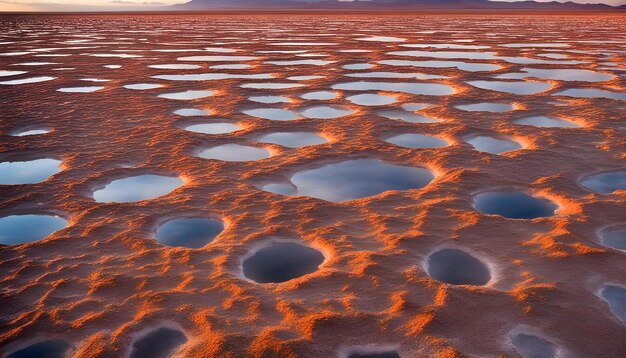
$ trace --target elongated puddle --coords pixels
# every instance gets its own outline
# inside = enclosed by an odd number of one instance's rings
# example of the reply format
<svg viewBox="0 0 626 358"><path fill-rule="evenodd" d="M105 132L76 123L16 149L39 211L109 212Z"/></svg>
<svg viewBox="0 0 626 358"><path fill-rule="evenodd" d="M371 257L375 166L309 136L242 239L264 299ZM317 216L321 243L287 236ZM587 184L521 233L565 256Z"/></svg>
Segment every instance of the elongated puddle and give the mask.
<svg viewBox="0 0 626 358"><path fill-rule="evenodd" d="M50 132L51 132L51 130L47 128L43 127L39 128L31 128L19 130L16 131L9 135L20 137L25 136L37 135L46 134Z"/></svg>
<svg viewBox="0 0 626 358"><path fill-rule="evenodd" d="M511 336L511 341L520 355L524 358L552 358L556 357L557 351L554 345L550 342L544 339L532 335L521 333L519 333Z"/></svg>
<svg viewBox="0 0 626 358"><path fill-rule="evenodd" d="M520 149L523 148L521 144L515 141L506 139L501 139L485 136L475 136L466 140L466 142L473 146L477 151L484 152L492 154L499 154Z"/></svg>
<svg viewBox="0 0 626 358"><path fill-rule="evenodd" d="M258 283L278 283L288 281L317 271L325 259L324 255L319 251L310 247L290 242L274 242L269 245L258 250L243 261L243 272L246 277Z"/></svg>
<svg viewBox="0 0 626 358"><path fill-rule="evenodd" d="M240 126L230 123L221 122L219 123L201 123L189 125L184 127L185 130L192 132L206 134L225 134L240 130L241 128Z"/></svg>
<svg viewBox="0 0 626 358"><path fill-rule="evenodd" d="M266 149L252 146L248 146L231 143L227 144L205 149L198 153L198 157L206 159L212 159L233 162L237 162L254 161L269 158L272 154Z"/></svg>
<svg viewBox="0 0 626 358"><path fill-rule="evenodd" d="M188 90L188 91L173 93L167 93L158 95L158 97L167 99L178 100L192 100L204 98L215 95L215 91L205 90Z"/></svg>
<svg viewBox="0 0 626 358"><path fill-rule="evenodd" d="M397 352L393 351L382 351L384 352L363 353L357 352L351 353L346 357L349 358L401 358L399 354Z"/></svg>
<svg viewBox="0 0 626 358"><path fill-rule="evenodd" d="M6 355L6 358L66 358L72 347L69 343L63 340L49 340L36 343Z"/></svg>
<svg viewBox="0 0 626 358"><path fill-rule="evenodd" d="M617 171L613 172L600 173L585 177L580 182L581 185L586 188L597 193L606 195L621 190L626 190L626 171Z"/></svg>
<svg viewBox="0 0 626 358"><path fill-rule="evenodd" d="M311 107L306 109L301 112L302 116L312 119L329 119L336 118L352 114L355 112L345 107L333 106L317 106L315 107Z"/></svg>
<svg viewBox="0 0 626 358"><path fill-rule="evenodd" d="M563 119L543 116L533 116L519 119L514 121L514 123L524 125L530 125L538 127L555 128L576 128L581 126L576 123L569 121Z"/></svg>
<svg viewBox="0 0 626 358"><path fill-rule="evenodd" d="M93 195L94 201L107 203L114 202L120 203L127 202L134 202L152 199L166 195L184 184L183 180L178 177L173 177L149 174L145 174L116 180L112 181L101 189L94 191Z"/></svg>
<svg viewBox="0 0 626 358"><path fill-rule="evenodd" d="M412 83L406 82L375 82L359 81L357 82L352 82L336 84L331 87L334 89L352 91L381 91L398 92L419 95L443 96L447 95L454 94L455 90L451 86L444 84L424 82L420 83L416 82Z"/></svg>
<svg viewBox="0 0 626 358"><path fill-rule="evenodd" d="M382 111L377 113L382 117L395 120L399 120L411 123L436 123L441 122L441 120L433 118L428 117L411 112L413 111L399 110L390 110L386 111Z"/></svg>
<svg viewBox="0 0 626 358"><path fill-rule="evenodd" d="M4 162L0 163L0 185L31 184L39 183L44 181L51 176L62 171L60 166L62 161L54 159L36 159L36 160L17 162Z"/></svg>
<svg viewBox="0 0 626 358"><path fill-rule="evenodd" d="M292 100L288 97L280 96L252 96L248 98L248 100L259 103L269 104L282 103L290 103L291 101Z"/></svg>
<svg viewBox="0 0 626 358"><path fill-rule="evenodd" d="M323 144L329 141L316 133L308 132L278 132L263 135L256 138L256 140L260 142L276 144L292 148L296 148L315 145Z"/></svg>
<svg viewBox="0 0 626 358"><path fill-rule="evenodd" d="M46 215L27 214L25 215L13 215L0 218L0 244L5 245L15 245L42 240L55 232L64 228L68 225L68 221L58 216Z"/></svg>
<svg viewBox="0 0 626 358"><path fill-rule="evenodd" d="M523 192L513 191L492 191L479 194L474 197L474 207L483 214L498 215L508 218L517 219L530 219L553 216L558 206L551 201L543 198L534 197Z"/></svg>
<svg viewBox="0 0 626 358"><path fill-rule="evenodd" d="M339 95L335 92L329 91L314 91L316 92L312 92L306 93L300 96L300 98L307 100L330 100L335 98Z"/></svg>
<svg viewBox="0 0 626 358"><path fill-rule="evenodd" d="M530 95L535 94L549 90L552 86L552 84L544 82L522 81L490 81L480 80L478 81L470 81L466 83L478 88L521 95Z"/></svg>
<svg viewBox="0 0 626 358"><path fill-rule="evenodd" d="M396 145L408 148L437 148L447 146L448 142L442 139L435 137L425 135L421 134L408 133L394 136L387 139L385 141Z"/></svg>
<svg viewBox="0 0 626 358"><path fill-rule="evenodd" d="M165 245L175 247L200 248L205 246L211 242L224 230L224 226L223 222L218 220L205 218L180 218L170 220L159 226L156 232L156 238L158 242Z"/></svg>
<svg viewBox="0 0 626 358"><path fill-rule="evenodd" d="M491 275L489 269L482 261L463 251L456 249L443 249L430 255L427 261L427 269L430 276L439 281L454 285L476 285L478 286L487 284L491 280Z"/></svg>
<svg viewBox="0 0 626 358"><path fill-rule="evenodd" d="M626 289L615 285L606 284L600 291L600 297L607 302L609 306L611 311L622 323L626 324Z"/></svg>
<svg viewBox="0 0 626 358"><path fill-rule="evenodd" d="M130 358L166 358L171 356L176 351L178 347L187 342L186 336L178 330L164 327L161 327L149 333L145 336L136 340L133 344Z"/></svg>
<svg viewBox="0 0 626 358"><path fill-rule="evenodd" d="M355 104L365 106L375 106L388 105L396 102L397 101L396 97L384 95L376 94L364 93L366 94L361 94L348 97L347 100Z"/></svg>
<svg viewBox="0 0 626 358"><path fill-rule="evenodd" d="M626 251L626 225L621 227L611 227L600 231L598 235L602 244L607 247L619 250Z"/></svg>
<svg viewBox="0 0 626 358"><path fill-rule="evenodd" d="M454 106L457 108L466 111L477 111L498 113L499 112L506 112L511 111L515 109L514 105L509 103L485 102L483 103L476 103L472 104L460 105Z"/></svg>
<svg viewBox="0 0 626 358"><path fill-rule="evenodd" d="M324 165L318 168L300 171L292 176L290 183L279 183L266 185L261 189L284 195L299 195L308 196L333 202L343 202L373 196L391 190L402 190L419 189L429 184L435 177L432 172L425 168L396 165L373 159L357 159Z"/></svg>
<svg viewBox="0 0 626 358"><path fill-rule="evenodd" d="M289 121L299 119L300 115L297 113L289 110L272 108L257 108L259 109L244 110L243 113L250 116L269 120L284 121Z"/></svg>

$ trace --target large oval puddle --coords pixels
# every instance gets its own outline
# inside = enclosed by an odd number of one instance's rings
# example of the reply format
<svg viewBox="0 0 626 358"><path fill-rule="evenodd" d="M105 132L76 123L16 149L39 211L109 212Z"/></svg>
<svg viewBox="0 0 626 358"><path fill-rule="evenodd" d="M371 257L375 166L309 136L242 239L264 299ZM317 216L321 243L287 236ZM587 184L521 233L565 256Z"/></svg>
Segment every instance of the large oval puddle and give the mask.
<svg viewBox="0 0 626 358"><path fill-rule="evenodd" d="M596 174L583 178L580 182L581 185L586 188L597 193L607 195L619 190L626 190L626 171L617 171L613 172L608 172Z"/></svg>
<svg viewBox="0 0 626 358"><path fill-rule="evenodd" d="M325 259L324 255L319 251L310 247L291 242L274 242L256 251L249 257L243 261L243 272L246 277L258 283L278 283L288 281L317 271Z"/></svg>
<svg viewBox="0 0 626 358"><path fill-rule="evenodd" d="M55 232L64 228L68 225L68 221L58 216L46 215L27 214L25 215L13 215L0 218L0 244L5 245L15 245L37 241L44 239Z"/></svg>
<svg viewBox="0 0 626 358"><path fill-rule="evenodd" d="M439 281L454 285L476 285L478 286L487 284L491 280L491 275L487 265L473 256L463 251L456 249L442 249L430 255L427 261L428 274L435 279Z"/></svg>
<svg viewBox="0 0 626 358"><path fill-rule="evenodd" d="M156 232L156 238L158 242L165 245L175 247L202 248L214 240L224 229L224 225L222 221L206 218L180 218L170 220L159 226Z"/></svg>
<svg viewBox="0 0 626 358"><path fill-rule="evenodd" d="M182 178L148 174L113 180L101 189L94 191L93 198L98 202L109 203L114 202L119 203L130 202L134 202L152 199L166 195L184 184Z"/></svg>
<svg viewBox="0 0 626 358"><path fill-rule="evenodd" d="M130 354L130 358L168 358L176 351L178 347L187 342L187 338L181 331L165 327L161 327L136 340L132 346L132 350Z"/></svg>
<svg viewBox="0 0 626 358"><path fill-rule="evenodd" d="M553 216L558 206L551 201L543 198L534 197L523 192L513 191L493 191L479 194L474 197L474 207L483 214L498 215L508 218L517 219L530 219Z"/></svg>
<svg viewBox="0 0 626 358"><path fill-rule="evenodd" d="M7 355L6 358L66 358L72 347L67 341L57 339L35 343Z"/></svg>
<svg viewBox="0 0 626 358"><path fill-rule="evenodd" d="M54 159L36 159L36 160L17 162L4 162L0 163L0 185L31 184L39 183L44 181L51 176L62 171L61 167L62 161Z"/></svg>

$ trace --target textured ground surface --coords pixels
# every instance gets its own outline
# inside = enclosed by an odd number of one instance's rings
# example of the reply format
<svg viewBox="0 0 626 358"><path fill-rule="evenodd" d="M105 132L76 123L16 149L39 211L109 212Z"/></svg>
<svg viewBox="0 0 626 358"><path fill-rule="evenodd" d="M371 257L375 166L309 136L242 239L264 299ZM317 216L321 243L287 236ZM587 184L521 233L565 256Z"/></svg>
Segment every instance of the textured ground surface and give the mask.
<svg viewBox="0 0 626 358"><path fill-rule="evenodd" d="M0 86L0 162L44 156L63 159L63 171L38 184L0 186L0 216L22 213L53 212L66 216L71 225L42 241L0 248L0 351L6 353L37 340L57 338L71 343L75 357L124 356L139 333L163 325L181 328L189 340L175 353L175 357L204 356L331 357L353 346L377 345L396 349L402 357L441 356L518 356L509 336L517 329L549 339L565 357L621 357L626 350L626 326L615 317L597 293L604 283L625 284L626 253L600 246L596 230L626 222L626 192L598 195L577 185L584 174L624 168L625 102L619 99L566 97L554 94L569 88L596 88L623 94L625 89L626 25L623 16L497 16L200 16L188 16L108 16L0 17L0 70L29 71L0 81L42 76L56 77L46 82ZM257 189L260 183L280 180L302 169L351 158L368 158L431 168L438 177L424 189L395 191L342 204L312 198L282 196ZM253 246L275 237L296 239L323 250L327 258L318 272L280 284L256 284L241 277L241 260ZM454 87L454 95L436 96L396 93L397 103L379 107L357 106L345 98L365 91L337 91L338 98L325 101L304 101L299 95L359 79L344 76L352 72L416 72L447 77L438 80L365 78L369 81L439 83ZM515 187L550 199L561 205L555 217L516 221L477 212L472 206L472 195L479 190ZM527 96L480 89L467 84L525 68L580 68L613 75L608 81L592 82L535 79L553 85L549 90ZM432 251L443 246L463 248L490 264L493 278L486 286L450 286L428 277L422 263ZM166 196L142 202L118 204L95 203L92 189L114 179L148 173L182 176L186 184ZM160 246L153 238L156 226L168 218L187 215L223 218L229 226L214 242L199 250ZM451 68L404 67L376 64L385 60L443 60L392 55L387 52L408 50L494 52L501 58L450 60L500 65L497 70L472 72ZM338 118L270 121L241 113L251 108L284 108L298 112L313 105L349 106L355 113ZM196 150L226 143L252 144L270 149L271 158L240 163L195 158ZM332 140L326 144L295 149L255 142L253 138L264 133L296 130L317 132ZM505 135L524 143L524 149L499 155L478 152L463 140L472 134ZM421 133L443 137L452 145L433 149L407 149L385 142L382 138L400 133ZM437 123L410 123L378 116L378 111L396 109L408 102L433 104L418 113L443 120ZM273 74L269 80L233 79L198 81L166 81L150 76L190 73ZM221 135L197 134L179 128L190 120L210 122L215 118L239 124L243 130ZM179 57L205 55L254 56L246 69L210 69L226 62L178 61ZM513 124L513 119L546 114L578 122L580 128L542 128ZM277 90L240 88L248 82L297 82L287 77L317 75L323 78L299 81L304 87ZM514 111L496 113L463 111L454 106L481 102L515 103ZM157 95L188 90L214 90L213 96L191 101L170 100ZM48 134L23 137L8 136L13 129L43 124L53 130ZM400 45L436 43L489 46L484 49L407 48ZM502 58L517 57L556 61L577 60L576 64L515 64ZM260 104L247 100L252 95L289 96L290 103ZM212 116L185 118L172 113L181 108L211 109ZM202 67L194 70L157 70L149 64L193 63ZM278 65L265 62L309 59L334 61L324 65ZM503 44L565 42L566 46L549 48L507 47ZM56 89L83 86L104 86L93 93L63 93ZM138 92L122 87L134 83L159 83L162 87ZM405 42L360 41L371 35L401 37ZM367 62L376 65L370 70L347 70L342 65ZM233 53L206 52L207 47L239 49ZM259 51L303 50L299 53L259 53ZM546 53L566 55L565 60L542 57ZM111 80L98 83L84 82L85 77ZM108 57L112 54L132 54L131 58ZM27 62L50 62L31 66L15 65ZM356 48L372 52L339 52Z"/></svg>

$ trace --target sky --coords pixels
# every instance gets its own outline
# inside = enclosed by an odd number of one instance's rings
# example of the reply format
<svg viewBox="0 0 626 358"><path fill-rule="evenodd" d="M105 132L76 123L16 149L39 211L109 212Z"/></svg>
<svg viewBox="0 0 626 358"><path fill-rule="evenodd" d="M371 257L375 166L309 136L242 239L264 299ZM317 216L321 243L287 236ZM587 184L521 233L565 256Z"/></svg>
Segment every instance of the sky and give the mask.
<svg viewBox="0 0 626 358"><path fill-rule="evenodd" d="M148 8L187 2L188 0L0 0L0 11L74 11L89 10L93 11L108 10L140 10ZM573 0L574 2L585 3L604 3L612 5L619 5L626 4L626 0ZM536 0L539 1L551 1L549 0Z"/></svg>

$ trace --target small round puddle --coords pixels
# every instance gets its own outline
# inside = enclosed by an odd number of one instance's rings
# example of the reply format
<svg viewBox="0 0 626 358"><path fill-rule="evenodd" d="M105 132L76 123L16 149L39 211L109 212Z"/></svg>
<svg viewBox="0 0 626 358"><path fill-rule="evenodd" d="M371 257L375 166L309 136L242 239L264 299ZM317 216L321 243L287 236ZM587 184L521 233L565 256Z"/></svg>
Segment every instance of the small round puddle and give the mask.
<svg viewBox="0 0 626 358"><path fill-rule="evenodd" d="M65 358L72 347L69 343L63 340L49 340L33 344L21 349L7 355L6 358Z"/></svg>
<svg viewBox="0 0 626 358"><path fill-rule="evenodd" d="M198 153L198 157L205 159L212 159L224 161L235 162L255 161L271 157L271 153L267 149L258 147L235 144L232 143L205 149Z"/></svg>
<svg viewBox="0 0 626 358"><path fill-rule="evenodd" d="M130 358L166 358L171 356L176 351L178 347L187 342L187 339L183 333L177 330L169 328L161 327L149 333L145 336L137 340L133 343L132 350L130 354Z"/></svg>
<svg viewBox="0 0 626 358"><path fill-rule="evenodd" d="M119 203L134 202L152 199L166 195L184 184L182 178L149 174L129 177L112 181L101 189L94 191L93 196L96 202L110 203L114 202Z"/></svg>
<svg viewBox="0 0 626 358"><path fill-rule="evenodd" d="M278 283L288 281L317 271L325 259L323 254L319 251L315 249L295 243L287 242L282 243L276 242L257 250L254 254L243 261L243 272L246 277L258 283Z"/></svg>
<svg viewBox="0 0 626 358"><path fill-rule="evenodd" d="M487 284L491 280L491 275L487 266L481 261L469 254L463 251L455 249L443 249L430 255L428 259L428 274L435 279L439 281L454 285L474 285L479 286Z"/></svg>
<svg viewBox="0 0 626 358"><path fill-rule="evenodd" d="M554 215L558 206L551 201L543 198L534 197L523 192L509 191L493 191L479 194L474 197L474 207L483 214L498 215L508 218L517 219L532 219L542 217L550 217Z"/></svg>
<svg viewBox="0 0 626 358"><path fill-rule="evenodd" d="M442 139L435 137L419 134L408 133L394 136L387 139L385 141L396 145L408 148L419 148L423 149L430 148L436 148L448 146L448 142Z"/></svg>
<svg viewBox="0 0 626 358"><path fill-rule="evenodd" d="M276 144L291 148L295 148L323 144L328 142L327 139L313 132L278 132L263 135L256 138L256 140L260 142Z"/></svg>
<svg viewBox="0 0 626 358"><path fill-rule="evenodd" d="M520 149L523 147L520 143L511 140L505 139L501 139L485 136L476 136L466 140L467 143L473 146L475 150L492 154L499 154Z"/></svg>
<svg viewBox="0 0 626 358"><path fill-rule="evenodd" d="M0 163L0 185L33 184L39 183L44 181L51 176L62 171L60 167L62 161L54 159L36 159L36 160L17 162L4 162Z"/></svg>
<svg viewBox="0 0 626 358"><path fill-rule="evenodd" d="M619 250L626 251L626 226L619 227L610 227L600 231L598 235L600 239L602 245L611 248Z"/></svg>
<svg viewBox="0 0 626 358"><path fill-rule="evenodd" d="M607 195L619 190L626 190L626 171L616 171L614 172L608 172L591 175L581 180L580 184L587 189L597 193Z"/></svg>
<svg viewBox="0 0 626 358"><path fill-rule="evenodd" d="M604 285L600 292L601 298L606 301L609 306L611 311L622 323L626 324L626 289L618 286L608 284Z"/></svg>
<svg viewBox="0 0 626 358"><path fill-rule="evenodd" d="M183 127L186 130L192 132L206 134L225 134L234 132L239 130L242 128L237 125L229 123L201 123L197 124L194 124Z"/></svg>
<svg viewBox="0 0 626 358"><path fill-rule="evenodd" d="M311 107L306 109L301 112L302 116L312 119L330 119L337 118L355 113L351 109L335 106L317 106L315 107Z"/></svg>
<svg viewBox="0 0 626 358"><path fill-rule="evenodd" d="M555 358L557 352L555 347L551 342L535 336L522 333L519 333L511 336L511 341L520 355L524 358Z"/></svg>
<svg viewBox="0 0 626 358"><path fill-rule="evenodd" d="M178 219L173 219L166 222L159 226L156 232L156 238L158 242L165 245L175 247L202 248L211 242L224 230L224 226L223 222L218 220L205 218L182 218Z"/></svg>

